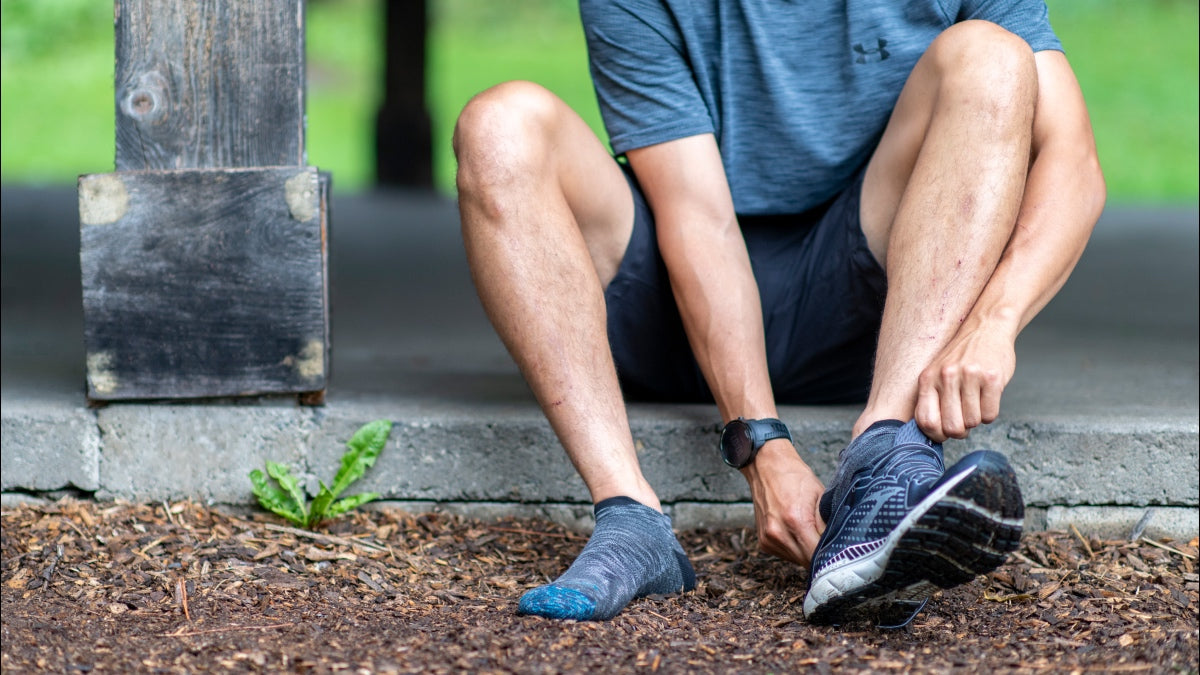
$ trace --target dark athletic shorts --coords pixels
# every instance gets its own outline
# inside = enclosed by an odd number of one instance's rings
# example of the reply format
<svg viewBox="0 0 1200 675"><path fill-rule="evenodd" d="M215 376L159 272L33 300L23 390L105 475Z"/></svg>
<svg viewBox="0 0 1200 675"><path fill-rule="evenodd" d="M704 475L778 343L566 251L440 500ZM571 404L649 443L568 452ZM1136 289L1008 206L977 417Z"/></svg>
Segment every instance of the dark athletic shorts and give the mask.
<svg viewBox="0 0 1200 675"><path fill-rule="evenodd" d="M869 390L877 338L886 290L886 276L869 250L860 222L859 209L864 167L845 191L820 208L797 215L739 217L762 300L768 367L777 402L803 404L864 402ZM634 196L635 220L631 239L613 281L606 290L609 338L623 391L630 399L685 402L712 402L712 396L690 348L658 247L652 213L630 168L622 164Z"/></svg>

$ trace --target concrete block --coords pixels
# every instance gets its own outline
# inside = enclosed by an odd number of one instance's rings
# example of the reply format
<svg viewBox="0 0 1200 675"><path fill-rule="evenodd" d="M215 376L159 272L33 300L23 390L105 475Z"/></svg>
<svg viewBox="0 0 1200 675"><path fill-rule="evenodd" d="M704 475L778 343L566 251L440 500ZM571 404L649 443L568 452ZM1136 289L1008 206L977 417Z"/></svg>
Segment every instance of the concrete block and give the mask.
<svg viewBox="0 0 1200 675"><path fill-rule="evenodd" d="M247 473L270 460L286 464L301 472L306 468L306 449L313 427L311 410L297 406L293 399L287 403L265 403L253 401L232 405L163 405L117 404L97 411L103 442L100 466L101 486L98 498L122 498L138 502L181 499L191 499L213 503L248 503L254 501Z"/></svg>
<svg viewBox="0 0 1200 675"><path fill-rule="evenodd" d="M506 415L432 414L366 406L329 405L322 413L311 440L310 470L327 483L336 471L346 442L360 426L373 419L392 418L394 423L389 442L374 466L350 491L376 491L388 499L444 501L588 502L586 490L544 419L521 413Z"/></svg>
<svg viewBox="0 0 1200 675"><path fill-rule="evenodd" d="M0 509L6 510L15 509L22 505L39 506L44 506L50 504L50 500L24 493L0 492Z"/></svg>
<svg viewBox="0 0 1200 675"><path fill-rule="evenodd" d="M414 514L427 513L445 513L487 521L493 521L508 518L535 519L547 520L581 534L590 534L595 527L591 504L528 504L509 502L441 502L419 501L389 501L371 502L366 508L375 509L396 509Z"/></svg>
<svg viewBox="0 0 1200 675"><path fill-rule="evenodd" d="M1089 416L1084 419L1033 420L1016 423L999 423L977 429L966 442L951 442L946 445L947 465L974 449L990 448L1006 454L1017 472L1027 506L1106 504L1196 506L1200 501L1200 454L1196 419L1117 419Z"/></svg>
<svg viewBox="0 0 1200 675"><path fill-rule="evenodd" d="M100 437L95 416L83 406L81 397L26 400L4 397L0 422L0 481L4 490L45 491L72 488L90 492L99 489L99 459Z"/></svg>
<svg viewBox="0 0 1200 675"><path fill-rule="evenodd" d="M389 499L438 501L589 502L588 493L547 422L531 405L504 414L470 415L466 411L432 414L365 405L331 405L321 412L310 445L309 468L327 483L336 470L345 442L362 423L381 417L394 417L393 434L375 466L351 491L377 491ZM664 502L695 501L748 501L749 490L741 474L723 464L717 451L718 427L709 409L702 406L632 406L631 425L643 471ZM794 413L789 420L803 444L799 452L819 471L831 475L852 419L849 409L829 408Z"/></svg>
<svg viewBox="0 0 1200 675"><path fill-rule="evenodd" d="M630 407L630 422L643 471L663 502L727 502L750 501L749 487L741 473L722 463L718 449L720 423L712 406L675 406L639 405ZM846 444L856 411L848 407L789 407L780 411L781 419L790 427L800 455L821 478L828 480L836 469L837 455Z"/></svg>
<svg viewBox="0 0 1200 675"><path fill-rule="evenodd" d="M590 534L595 525L592 504L492 502L452 502L381 500L368 504L363 508L380 510L395 509L413 514L430 513L446 513L488 521L506 518L533 518L547 520L582 534ZM704 528L711 529L754 528L753 504L741 502L725 504L716 503L680 502L673 504L664 504L664 512L671 516L674 529L679 530Z"/></svg>
<svg viewBox="0 0 1200 675"><path fill-rule="evenodd" d="M1068 530L1072 525L1084 535L1101 539L1129 539L1136 526L1145 518L1143 536L1156 540L1164 538L1187 541L1200 535L1200 510L1195 507L1152 507L1148 508L1104 506L1051 506L1046 511L1046 530Z"/></svg>
<svg viewBox="0 0 1200 675"><path fill-rule="evenodd" d="M448 501L588 502L587 492L547 423L532 405L515 406L502 414L466 409L432 412L360 404L330 406L319 414L308 461L314 475L328 481L335 471L346 440L367 420L391 415L396 419L392 437L374 469L353 489L378 491L389 499ZM1005 453L1013 463L1029 506L1073 504L1196 505L1198 485L1197 434L1194 424L1157 420L1152 422L1098 420L1093 417L1083 421L1056 419L1016 423L999 423L977 430L968 441L951 441L945 446L948 465L974 449L989 448ZM630 405L630 423L643 472L664 502L748 502L751 496L743 476L721 463L717 449L718 425L709 406L662 406ZM825 482L834 476L838 453L845 446L856 411L853 407L788 407L780 412L793 431L799 453Z"/></svg>
<svg viewBox="0 0 1200 675"><path fill-rule="evenodd" d="M753 504L745 502L723 503L679 502L669 506L669 512L672 517L673 525L677 530L692 529L714 529L755 528L754 511Z"/></svg>

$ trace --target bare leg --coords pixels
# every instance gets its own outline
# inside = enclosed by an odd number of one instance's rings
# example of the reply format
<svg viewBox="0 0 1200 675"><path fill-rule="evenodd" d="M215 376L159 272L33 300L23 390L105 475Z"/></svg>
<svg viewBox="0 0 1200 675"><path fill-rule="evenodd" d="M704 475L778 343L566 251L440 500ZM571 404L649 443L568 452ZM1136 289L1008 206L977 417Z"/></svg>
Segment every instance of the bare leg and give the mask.
<svg viewBox="0 0 1200 675"><path fill-rule="evenodd" d="M918 382L939 369L941 351L953 342L993 275L1016 226L1029 161L1037 87L1035 60L1025 41L992 24L972 20L943 31L918 62L901 93L889 125L866 171L860 217L869 246L887 270L888 290L880 332L871 394L821 504L832 535L814 555L814 571L804 606L806 617L815 622L842 622L857 612L877 613L883 625L903 625L912 619L935 589L965 582L998 566L1019 539L1022 508L1015 477L1003 456L975 452L947 471L934 434L913 424L870 426L877 421L919 419ZM865 466L880 470L867 485L854 479Z"/></svg>
<svg viewBox="0 0 1200 675"><path fill-rule="evenodd" d="M483 306L500 336L520 368L567 453L590 490L593 502L624 495L660 511L662 506L640 471L608 342L603 289L614 276L633 226L633 202L626 180L603 146L582 120L553 94L534 84L511 81L476 96L461 114L454 136L463 234L468 259Z"/></svg>
<svg viewBox="0 0 1200 675"><path fill-rule="evenodd" d="M886 267L889 287L881 328L871 395L854 429L855 437L878 419L910 419L914 415L918 377L956 332L990 278L1013 231L1026 180L1038 78L1032 54L1023 40L991 24L971 21L955 25L937 38L909 76L885 134L866 172L861 210L863 226L873 253Z"/></svg>
<svg viewBox="0 0 1200 675"><path fill-rule="evenodd" d="M469 103L459 120L455 135L463 234L468 258L484 308L525 377L596 504L596 529L576 561L555 582L527 591L519 601L518 611L558 619L608 619L637 596L694 589L694 574L652 489L640 472L608 342L604 288L615 275L634 225L632 196L622 173L581 119L545 89L528 83L508 83L484 92Z"/></svg>

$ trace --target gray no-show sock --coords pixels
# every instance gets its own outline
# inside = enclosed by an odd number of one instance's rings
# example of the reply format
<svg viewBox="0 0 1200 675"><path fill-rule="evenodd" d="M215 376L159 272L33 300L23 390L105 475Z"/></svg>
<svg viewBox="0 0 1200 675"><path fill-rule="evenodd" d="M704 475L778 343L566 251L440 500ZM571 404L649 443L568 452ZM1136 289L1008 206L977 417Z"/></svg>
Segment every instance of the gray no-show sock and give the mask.
<svg viewBox="0 0 1200 675"><path fill-rule="evenodd" d="M615 497L598 502L595 507L596 526L584 549L565 573L553 582L526 592L519 601L518 612L558 619L605 620L613 617L635 598L651 594L689 591L695 588L694 571L672 530L669 517L628 497Z"/></svg>

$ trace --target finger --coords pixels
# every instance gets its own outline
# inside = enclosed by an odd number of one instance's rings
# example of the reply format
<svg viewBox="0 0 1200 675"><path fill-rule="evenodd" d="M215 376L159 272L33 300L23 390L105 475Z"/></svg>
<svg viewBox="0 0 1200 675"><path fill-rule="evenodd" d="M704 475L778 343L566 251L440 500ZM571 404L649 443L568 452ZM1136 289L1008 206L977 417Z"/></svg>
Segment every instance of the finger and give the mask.
<svg viewBox="0 0 1200 675"><path fill-rule="evenodd" d="M980 400L980 411L982 422L991 424L999 415L1001 397L1003 388L998 374L993 377L989 377L985 378L981 391Z"/></svg>
<svg viewBox="0 0 1200 675"><path fill-rule="evenodd" d="M803 559L802 565L808 566L812 556L815 551L820 539L820 533L814 529L809 529L801 534L801 540L800 544L802 548Z"/></svg>
<svg viewBox="0 0 1200 675"><path fill-rule="evenodd" d="M793 514L794 517L787 522L787 534L784 544L788 549L789 554L788 558L794 562L803 566L807 566L819 535L814 537L815 531L814 523L810 520L805 520L797 514Z"/></svg>
<svg viewBox="0 0 1200 675"><path fill-rule="evenodd" d="M940 397L937 390L932 384L924 372L919 380L918 400L914 412L914 417L923 433L936 443L946 440L942 428Z"/></svg>
<svg viewBox="0 0 1200 675"><path fill-rule="evenodd" d="M963 411L962 406L960 369L948 366L942 369L941 376L942 381L940 390L941 398L940 402L941 422L942 431L945 436L955 438L965 438L965 428L963 422Z"/></svg>
<svg viewBox="0 0 1200 675"><path fill-rule="evenodd" d="M961 395L961 414L965 432L978 426L981 422L980 404L983 381L978 368L969 367L964 370L964 378L960 389Z"/></svg>
<svg viewBox="0 0 1200 675"><path fill-rule="evenodd" d="M765 527L759 534L761 550L770 555L799 564L806 564L808 558L801 549L798 543L782 525Z"/></svg>
<svg viewBox="0 0 1200 675"><path fill-rule="evenodd" d="M766 552L780 558L803 566L807 566L809 558L800 547L798 543L793 540L779 543Z"/></svg>

